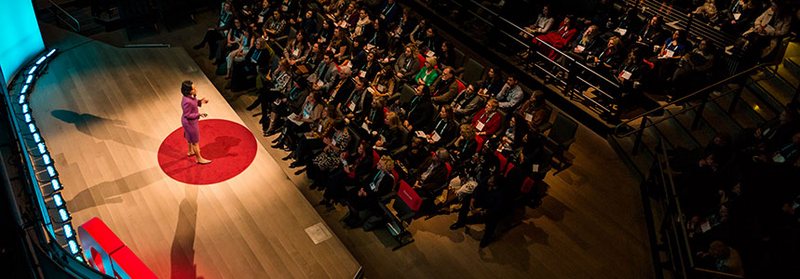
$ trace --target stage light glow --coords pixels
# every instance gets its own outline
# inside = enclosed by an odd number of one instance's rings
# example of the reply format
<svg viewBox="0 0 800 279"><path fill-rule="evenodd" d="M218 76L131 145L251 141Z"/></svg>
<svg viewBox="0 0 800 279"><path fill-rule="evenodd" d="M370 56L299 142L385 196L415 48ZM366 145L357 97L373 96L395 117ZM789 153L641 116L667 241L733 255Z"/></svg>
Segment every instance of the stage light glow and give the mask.
<svg viewBox="0 0 800 279"><path fill-rule="evenodd" d="M29 87L30 86L26 84L24 85L23 86L21 92L21 94L25 94L27 91Z"/></svg>
<svg viewBox="0 0 800 279"><path fill-rule="evenodd" d="M51 180L51 184L53 187L53 191L57 191L61 189L62 187L58 179L53 179Z"/></svg>
<svg viewBox="0 0 800 279"><path fill-rule="evenodd" d="M28 113L29 109L29 108L28 104L23 104L22 107L22 112L24 113Z"/></svg>
<svg viewBox="0 0 800 279"><path fill-rule="evenodd" d="M39 143L41 140L41 135L40 137L39 133L34 133L33 135L34 141L35 143Z"/></svg>
<svg viewBox="0 0 800 279"><path fill-rule="evenodd" d="M26 113L25 112L24 117L26 123L30 123L32 119L30 113Z"/></svg>
<svg viewBox="0 0 800 279"><path fill-rule="evenodd" d="M52 195L55 204L56 206L61 207L63 204L63 199L60 193L59 193Z"/></svg>
<svg viewBox="0 0 800 279"><path fill-rule="evenodd" d="M77 243L76 242L74 239L70 239L68 243L70 250L70 251L72 254L76 254L79 252Z"/></svg>
<svg viewBox="0 0 800 279"><path fill-rule="evenodd" d="M18 103L20 104L24 104L26 100L26 96L25 94L21 94L19 97L19 99Z"/></svg>
<svg viewBox="0 0 800 279"><path fill-rule="evenodd" d="M36 132L37 130L36 126L32 123L28 124L29 131L32 133Z"/></svg>
<svg viewBox="0 0 800 279"><path fill-rule="evenodd" d="M32 81L34 76L32 75L28 75L26 80L26 84L30 84Z"/></svg>
<svg viewBox="0 0 800 279"><path fill-rule="evenodd" d="M74 236L72 228L70 224L67 224L63 226L63 229L65 237L70 238Z"/></svg>
<svg viewBox="0 0 800 279"><path fill-rule="evenodd" d="M28 71L28 75L32 75L35 72L38 67L38 63L39 64L37 61L37 65L35 65ZM43 56L40 60L44 59L44 58Z"/></svg>
<svg viewBox="0 0 800 279"><path fill-rule="evenodd" d="M55 53L56 49L51 49L50 52L45 56L49 57Z"/></svg>
<svg viewBox="0 0 800 279"><path fill-rule="evenodd" d="M48 166L47 169L47 171L49 175L51 178L55 176L56 174L55 170L53 166Z"/></svg>
<svg viewBox="0 0 800 279"><path fill-rule="evenodd" d="M40 57L36 62L36 65L38 65L45 61L46 57L47 58L46 56L44 56Z"/></svg>
<svg viewBox="0 0 800 279"><path fill-rule="evenodd" d="M40 152L40 154L44 154L46 151L46 147L44 143L43 142L38 144L37 145L38 149Z"/></svg>
<svg viewBox="0 0 800 279"><path fill-rule="evenodd" d="M44 154L42 157L45 164L48 165L51 163L51 159L49 155L48 154Z"/></svg>
<svg viewBox="0 0 800 279"><path fill-rule="evenodd" d="M62 222L67 222L65 221L69 220L69 213L65 210L67 209L62 208L58 210L58 212Z"/></svg>

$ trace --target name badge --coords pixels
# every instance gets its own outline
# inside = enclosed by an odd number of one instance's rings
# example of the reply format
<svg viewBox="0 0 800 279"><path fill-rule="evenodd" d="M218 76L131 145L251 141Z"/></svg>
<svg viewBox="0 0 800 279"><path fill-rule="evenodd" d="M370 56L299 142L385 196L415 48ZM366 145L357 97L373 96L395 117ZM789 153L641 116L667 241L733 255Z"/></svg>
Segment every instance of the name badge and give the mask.
<svg viewBox="0 0 800 279"><path fill-rule="evenodd" d="M533 115L530 113L525 113L525 120L529 122L532 121Z"/></svg>
<svg viewBox="0 0 800 279"><path fill-rule="evenodd" d="M347 107L351 112L354 111L355 111L356 105L352 100L348 105L348 107Z"/></svg>
<svg viewBox="0 0 800 279"><path fill-rule="evenodd" d="M318 130L317 128L318 133L321 133L323 129L323 126L322 125L318 125Z"/></svg>
<svg viewBox="0 0 800 279"><path fill-rule="evenodd" d="M366 122L362 122L361 128L365 130L368 133L370 133L370 130Z"/></svg>
<svg viewBox="0 0 800 279"><path fill-rule="evenodd" d="M620 76L623 80L627 80L630 79L630 78L632 74L631 72L624 70L623 70L620 75Z"/></svg>
<svg viewBox="0 0 800 279"><path fill-rule="evenodd" d="M359 72L359 77L364 78L366 77L366 71L362 70Z"/></svg>
<svg viewBox="0 0 800 279"><path fill-rule="evenodd" d="M482 131L485 125L483 122L479 121L478 121L476 125L476 128L479 132Z"/></svg>
<svg viewBox="0 0 800 279"><path fill-rule="evenodd" d="M674 51L667 49L665 50L665 54L664 56L669 58L673 57L675 53L674 52Z"/></svg>
<svg viewBox="0 0 800 279"><path fill-rule="evenodd" d="M741 18L741 13L733 13L734 20L739 20L740 16Z"/></svg>
<svg viewBox="0 0 800 279"><path fill-rule="evenodd" d="M438 142L441 138L439 134L438 134L435 130L432 135L432 139L434 142Z"/></svg>

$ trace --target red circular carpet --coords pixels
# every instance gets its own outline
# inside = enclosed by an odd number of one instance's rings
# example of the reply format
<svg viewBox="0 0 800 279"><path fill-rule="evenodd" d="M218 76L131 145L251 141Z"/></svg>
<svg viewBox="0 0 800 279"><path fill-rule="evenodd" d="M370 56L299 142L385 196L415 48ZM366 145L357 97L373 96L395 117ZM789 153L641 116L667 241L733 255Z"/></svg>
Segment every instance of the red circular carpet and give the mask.
<svg viewBox="0 0 800 279"><path fill-rule="evenodd" d="M167 175L176 180L184 183L202 185L222 182L236 176L243 171L252 163L257 151L257 143L253 135L246 127L234 122L218 119L208 119L199 121L201 152L205 158L214 161L210 164L204 165L197 164L195 158L187 156L188 146L184 136L183 127L179 128L168 135L159 148L158 153L158 161L161 168Z"/></svg>

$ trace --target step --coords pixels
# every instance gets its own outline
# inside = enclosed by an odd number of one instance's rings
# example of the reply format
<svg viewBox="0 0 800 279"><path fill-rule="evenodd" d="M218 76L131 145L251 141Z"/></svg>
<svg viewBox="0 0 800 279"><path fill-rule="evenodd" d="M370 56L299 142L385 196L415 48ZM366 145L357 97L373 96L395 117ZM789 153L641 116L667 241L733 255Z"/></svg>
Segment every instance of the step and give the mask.
<svg viewBox="0 0 800 279"><path fill-rule="evenodd" d="M741 100L754 111L760 115L762 119L769 120L773 119L781 112L772 107L768 106L764 103L762 98L750 88L746 87L743 91L741 95Z"/></svg>
<svg viewBox="0 0 800 279"><path fill-rule="evenodd" d="M692 136L701 144L706 144L710 142L716 134L716 130L708 124L705 120L701 118L701 122L697 129L692 130L691 127L697 113L693 110L689 110L678 116L676 118L683 126L688 128L691 132Z"/></svg>
<svg viewBox="0 0 800 279"><path fill-rule="evenodd" d="M747 82L745 88L749 89L754 94L742 94L743 97L749 95L756 99L754 104L758 104L762 109L766 109L777 112L782 111L785 104L780 103L776 95L790 95L788 92L788 85L783 84L779 79L766 72Z"/></svg>
<svg viewBox="0 0 800 279"><path fill-rule="evenodd" d="M776 75L771 72L766 72L761 75L760 78L755 79L756 83L765 90L759 92L765 94L761 97L768 103L778 110L783 110L795 94L795 89L777 75Z"/></svg>
<svg viewBox="0 0 800 279"><path fill-rule="evenodd" d="M800 57L786 57L783 61L779 66L778 74L788 82L791 86L798 87L800 84Z"/></svg>
<svg viewBox="0 0 800 279"><path fill-rule="evenodd" d="M721 107L714 103L710 103L705 106L702 115L707 124L711 126L716 133L723 133L731 135L736 135L741 131L742 127L729 116L726 111L722 110Z"/></svg>
<svg viewBox="0 0 800 279"><path fill-rule="evenodd" d="M740 98L736 100L736 105L732 113L729 109L731 104L736 96L732 94L718 98L714 100L722 110L726 111L730 116L735 121L742 127L746 128L751 127L755 127L769 119L771 115L761 109L761 105L757 111L753 108L755 107L751 102L756 98L749 98L746 100L740 97ZM744 89L741 93L744 94L754 94Z"/></svg>

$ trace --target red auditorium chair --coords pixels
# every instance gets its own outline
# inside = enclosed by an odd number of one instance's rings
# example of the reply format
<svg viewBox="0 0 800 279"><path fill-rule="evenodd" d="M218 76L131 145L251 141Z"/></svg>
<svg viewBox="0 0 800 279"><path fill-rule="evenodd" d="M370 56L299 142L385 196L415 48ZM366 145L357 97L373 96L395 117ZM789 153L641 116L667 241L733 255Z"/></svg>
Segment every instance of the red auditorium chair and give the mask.
<svg viewBox="0 0 800 279"><path fill-rule="evenodd" d="M380 204L386 216L386 227L390 234L400 243L392 249L396 250L414 241L413 237L407 229L411 222L414 218L422 205L423 201L417 192L404 180L399 180L399 187L395 194L387 197Z"/></svg>

